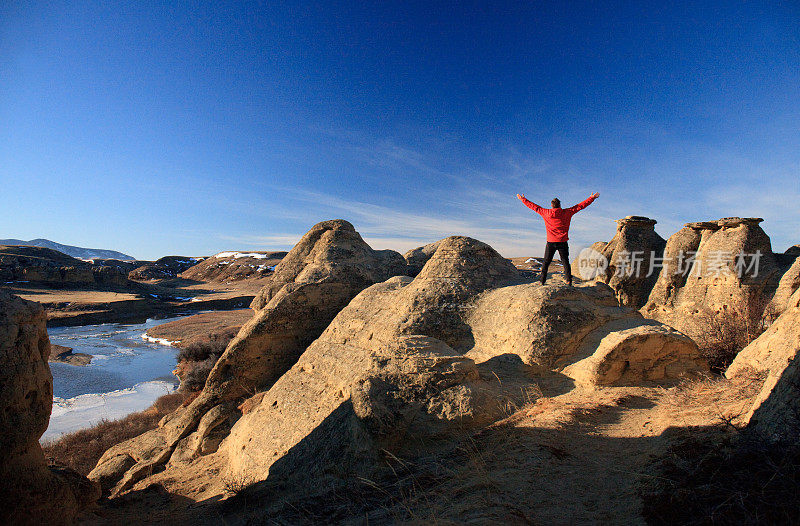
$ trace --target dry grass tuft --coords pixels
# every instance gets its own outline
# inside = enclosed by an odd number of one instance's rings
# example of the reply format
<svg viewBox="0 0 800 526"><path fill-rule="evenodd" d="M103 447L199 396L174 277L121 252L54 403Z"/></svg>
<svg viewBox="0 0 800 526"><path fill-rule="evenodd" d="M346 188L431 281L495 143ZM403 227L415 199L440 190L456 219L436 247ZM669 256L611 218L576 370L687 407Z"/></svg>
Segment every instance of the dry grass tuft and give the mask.
<svg viewBox="0 0 800 526"><path fill-rule="evenodd" d="M800 449L796 446L786 447L748 439L728 428L701 432L689 432L671 448L668 456L659 462L654 486L643 492L644 518L652 524L797 524L800 517Z"/></svg>
<svg viewBox="0 0 800 526"><path fill-rule="evenodd" d="M93 469L104 452L113 446L157 427L160 419L187 402L187 395L180 393L171 393L158 398L151 407L143 411L131 414L121 419L112 421L104 420L92 427L64 435L57 440L43 444L43 451L50 464L66 466L86 476Z"/></svg>

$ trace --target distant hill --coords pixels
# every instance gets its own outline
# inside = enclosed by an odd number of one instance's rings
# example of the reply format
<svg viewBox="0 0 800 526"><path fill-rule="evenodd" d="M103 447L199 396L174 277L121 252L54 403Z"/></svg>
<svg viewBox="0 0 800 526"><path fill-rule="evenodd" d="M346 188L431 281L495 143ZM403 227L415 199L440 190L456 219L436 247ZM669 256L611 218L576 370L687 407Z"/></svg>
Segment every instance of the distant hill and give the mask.
<svg viewBox="0 0 800 526"><path fill-rule="evenodd" d="M15 239L0 239L0 245L16 245L40 247L56 250L73 257L86 260L91 259L113 259L125 261L135 261L134 257L113 250L101 249L93 249L67 245L62 244L45 239L37 239L26 241Z"/></svg>

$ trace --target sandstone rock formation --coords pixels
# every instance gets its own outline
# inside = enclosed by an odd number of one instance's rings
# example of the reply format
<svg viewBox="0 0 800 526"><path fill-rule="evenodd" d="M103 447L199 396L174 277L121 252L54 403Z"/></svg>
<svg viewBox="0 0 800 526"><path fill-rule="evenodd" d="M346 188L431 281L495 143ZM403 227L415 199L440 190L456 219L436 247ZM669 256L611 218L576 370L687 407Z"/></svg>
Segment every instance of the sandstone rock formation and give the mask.
<svg viewBox="0 0 800 526"><path fill-rule="evenodd" d="M52 377L47 363L50 345L45 326L45 315L40 305L0 291L0 524L69 524L76 514L99 497L99 488L84 477L67 469L48 467L38 440L47 428L52 405Z"/></svg>
<svg viewBox="0 0 800 526"><path fill-rule="evenodd" d="M109 449L89 476L116 493L157 481L167 486L178 477L219 474L194 491L206 497L221 493L220 480L287 480L313 491L336 486L356 476L376 480L385 471L381 458L416 448L420 442L502 418L507 402L517 403L535 385L554 390L570 388L572 381L558 371L592 357L597 366L575 368L582 382L609 384L668 381L705 368L690 340L658 323L645 321L634 309L619 306L610 288L600 283L572 287L534 283L488 245L466 237L451 237L441 241L416 278L397 276L370 286L346 303L321 334L297 356L297 336L288 337L282 330L297 328L298 313L319 312L324 300L335 301L342 285L303 292L308 283L288 283L276 293L264 292L269 303L244 327L212 371L202 394L193 404L162 421L161 428ZM344 269L336 265L338 253L352 268L352 252L317 246L319 240L340 235L354 244L352 227L343 222L327 222L316 227L280 264L295 268L302 254L317 254L307 263L313 269L294 272L276 270L275 275L328 275L315 269L329 268L345 276L364 276L364 267ZM657 364L649 377L641 371L649 364ZM598 345L603 356L594 356ZM640 353L637 342L646 344Z"/></svg>
<svg viewBox="0 0 800 526"><path fill-rule="evenodd" d="M726 308L742 319L742 324L761 318L768 300L777 286L780 272L772 252L769 238L759 226L760 218L724 218L717 221L689 223L670 238L664 252L663 268L645 306L640 311L647 317L662 321L696 339L702 339L709 317Z"/></svg>
<svg viewBox="0 0 800 526"><path fill-rule="evenodd" d="M182 413L156 433L156 447L147 455L139 457L127 455L135 460L134 469L126 469L127 477L117 489L123 489L133 483L153 464L161 464L170 456L180 440L193 433L180 447L191 447L204 452L213 451L236 419L236 407L243 398L269 386L294 364L309 344L318 337L334 317L355 295L368 286L405 271L406 264L401 255L393 251L377 251L368 246L348 221L332 220L315 225L278 265L252 304L256 315L244 325L211 370L201 395ZM114 476L105 474L108 463L101 462L93 476L105 480Z"/></svg>
<svg viewBox="0 0 800 526"><path fill-rule="evenodd" d="M245 279L266 277L271 274L282 259L286 256L288 252L251 252L223 252L207 258L179 274L180 278L202 281L210 281L227 282Z"/></svg>
<svg viewBox="0 0 800 526"><path fill-rule="evenodd" d="M661 258L664 250L665 240L655 232L656 220L640 216L628 216L617 221L617 231L609 243L594 243L591 248L602 255L608 263L605 271L599 274L596 279L608 284L615 292L620 305L640 307L645 303L657 278L657 272L651 273L650 262L652 257ZM572 267L574 275L581 277L582 260L577 257Z"/></svg>
<svg viewBox="0 0 800 526"><path fill-rule="evenodd" d="M598 345L584 343L583 346L593 349L592 354L564 368L562 372L580 384L587 385L641 385L647 382L662 383L669 380L683 378L693 374L708 372L708 366L705 360L701 357L697 346L693 340L672 328L661 324L653 325L648 324L615 331L603 336Z"/></svg>
<svg viewBox="0 0 800 526"><path fill-rule="evenodd" d="M738 376L745 377L758 375L765 376L766 380L748 415L749 421L748 427L762 437L770 441L800 444L800 289L790 297L783 313L765 332L739 353L726 372L726 377L733 378Z"/></svg>
<svg viewBox="0 0 800 526"><path fill-rule="evenodd" d="M701 359L696 345L688 337L660 323L645 319L634 309L619 306L612 290L602 283L586 284L575 287L556 285L542 287L534 282L490 290L479 298L468 320L475 344L466 355L480 362L503 354L516 354L526 363L557 370L583 384L600 385L634 385L650 382L668 382L684 376L708 370L707 364Z"/></svg>

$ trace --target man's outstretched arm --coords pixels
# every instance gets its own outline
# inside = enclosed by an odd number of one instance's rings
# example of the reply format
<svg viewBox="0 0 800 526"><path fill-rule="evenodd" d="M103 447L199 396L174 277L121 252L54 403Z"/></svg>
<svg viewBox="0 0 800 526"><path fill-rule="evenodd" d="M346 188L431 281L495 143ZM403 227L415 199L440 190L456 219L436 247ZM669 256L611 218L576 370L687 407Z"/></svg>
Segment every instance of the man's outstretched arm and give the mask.
<svg viewBox="0 0 800 526"><path fill-rule="evenodd" d="M567 209L569 211L575 213L585 208L590 205L593 201L599 197L599 193L593 193L590 197L583 201Z"/></svg>
<svg viewBox="0 0 800 526"><path fill-rule="evenodd" d="M525 198L524 194L517 194L517 198L523 202L527 207L540 214L543 209L538 205L530 201Z"/></svg>

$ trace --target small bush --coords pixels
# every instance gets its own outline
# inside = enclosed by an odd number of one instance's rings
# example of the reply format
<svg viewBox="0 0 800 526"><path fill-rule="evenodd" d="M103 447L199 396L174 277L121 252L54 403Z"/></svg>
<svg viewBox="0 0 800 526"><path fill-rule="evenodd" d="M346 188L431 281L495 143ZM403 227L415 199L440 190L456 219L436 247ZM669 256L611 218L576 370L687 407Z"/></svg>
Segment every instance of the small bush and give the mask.
<svg viewBox="0 0 800 526"><path fill-rule="evenodd" d="M94 468L102 454L112 446L156 428L161 418L181 406L187 399L186 395L179 393L171 393L158 398L151 407L144 411L133 413L119 420L103 420L92 427L64 435L55 441L43 444L44 454L50 463L69 467L85 476Z"/></svg>
<svg viewBox="0 0 800 526"><path fill-rule="evenodd" d="M218 357L223 353L229 343L238 332L238 326L211 333L204 337L192 339L186 346L182 347L177 357L178 362L183 361L203 361L213 356Z"/></svg>
<svg viewBox="0 0 800 526"><path fill-rule="evenodd" d="M774 320L774 316L769 309L760 305L738 308L725 305L721 309L716 311L708 310L702 311L699 316L704 328L697 342L702 354L706 357L712 370L716 372L723 372L731 363L740 351L764 332Z"/></svg>

